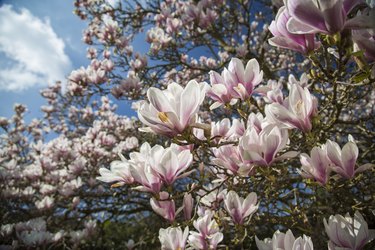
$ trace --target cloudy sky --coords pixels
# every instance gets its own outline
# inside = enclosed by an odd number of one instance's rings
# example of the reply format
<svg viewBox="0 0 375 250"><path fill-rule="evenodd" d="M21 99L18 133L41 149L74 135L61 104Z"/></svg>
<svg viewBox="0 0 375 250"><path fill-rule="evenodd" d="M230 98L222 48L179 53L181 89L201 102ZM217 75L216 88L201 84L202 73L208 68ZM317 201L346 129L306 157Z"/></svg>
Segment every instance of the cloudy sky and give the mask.
<svg viewBox="0 0 375 250"><path fill-rule="evenodd" d="M13 115L12 107L14 103L22 103L27 105L29 112L26 117L28 121L37 116L41 116L39 107L45 103L39 94L41 88L45 87L57 80L64 80L73 69L88 65L89 61L86 57L86 46L81 40L83 28L87 25L73 14L73 0L0 0L0 116L9 117Z"/></svg>

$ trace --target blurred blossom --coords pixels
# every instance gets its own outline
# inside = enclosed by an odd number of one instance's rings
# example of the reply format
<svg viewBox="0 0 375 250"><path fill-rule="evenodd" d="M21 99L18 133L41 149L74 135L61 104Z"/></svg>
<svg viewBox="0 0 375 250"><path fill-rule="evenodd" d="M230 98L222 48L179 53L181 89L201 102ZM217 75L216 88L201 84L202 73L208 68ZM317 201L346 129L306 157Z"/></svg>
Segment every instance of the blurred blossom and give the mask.
<svg viewBox="0 0 375 250"><path fill-rule="evenodd" d="M276 231L273 236L272 239L268 238L267 238L262 241L255 237L256 243L257 246L259 250L314 250L313 243L310 237L304 235L301 237L295 238L291 230L289 230L285 233L283 233L279 231Z"/></svg>
<svg viewBox="0 0 375 250"><path fill-rule="evenodd" d="M274 46L293 50L304 54L308 54L310 52L320 47L320 43L315 40L314 34L294 34L288 31L287 26L291 17L289 13L287 8L284 6L279 9L279 10L274 21L270 24L269 29L273 36L275 36L268 40L269 44Z"/></svg>
<svg viewBox="0 0 375 250"><path fill-rule="evenodd" d="M367 222L364 219L360 212L356 211L353 218L347 213L345 217L340 215L330 216L328 221L328 223L326 219L323 220L326 232L329 238L328 246L329 250L340 250L342 249L359 250L363 249L366 244L371 241L375 238L375 230L369 230Z"/></svg>
<svg viewBox="0 0 375 250"><path fill-rule="evenodd" d="M302 34L315 33L334 34L341 31L346 27L352 27L354 24L359 25L366 26L366 22L359 18L353 18L348 21L347 19L347 15L357 4L361 2L360 0L341 0L323 1L325 0L311 1L287 0L286 3L286 7L291 17L287 24L288 30L292 33Z"/></svg>
<svg viewBox="0 0 375 250"><path fill-rule="evenodd" d="M352 36L354 44L354 50L357 51L362 50L364 51L364 55L367 59L371 61L375 61L375 26L373 29L369 29L355 30L352 31Z"/></svg>
<svg viewBox="0 0 375 250"><path fill-rule="evenodd" d="M159 231L159 239L161 243L161 249L164 250L174 250L178 249L180 250L184 250L186 246L186 242L188 237L189 232L189 228L185 227L184 231L179 227L170 227L166 229L161 228Z"/></svg>
<svg viewBox="0 0 375 250"><path fill-rule="evenodd" d="M194 201L191 194L187 193L184 194L183 202L183 206L184 218L185 220L189 220L191 219L194 206Z"/></svg>

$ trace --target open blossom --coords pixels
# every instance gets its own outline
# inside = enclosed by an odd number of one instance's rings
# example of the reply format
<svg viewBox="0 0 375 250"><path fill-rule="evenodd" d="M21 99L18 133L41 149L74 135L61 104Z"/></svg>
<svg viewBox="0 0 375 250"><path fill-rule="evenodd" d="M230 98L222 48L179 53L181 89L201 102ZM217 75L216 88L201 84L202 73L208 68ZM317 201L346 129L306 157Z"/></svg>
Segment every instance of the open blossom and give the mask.
<svg viewBox="0 0 375 250"><path fill-rule="evenodd" d="M305 178L309 178L314 179L321 184L325 185L328 181L331 170L330 164L331 163L327 155L327 151L325 146L323 144L322 148L318 147L314 147L311 151L311 157L304 153L300 155L300 160L302 167L299 173Z"/></svg>
<svg viewBox="0 0 375 250"><path fill-rule="evenodd" d="M245 135L240 139L239 146L241 155L244 160L260 166L269 166L276 161L283 160L287 158L295 157L298 153L294 151L290 151L282 155L277 157L277 154L286 147L288 140L288 132L286 129L282 129L277 126L273 124L269 124L269 125L265 127L258 133L256 127L249 127L245 133Z"/></svg>
<svg viewBox="0 0 375 250"><path fill-rule="evenodd" d="M130 172L135 182L140 184L140 186L137 186L135 189L146 192L159 193L162 186L162 182L160 178L156 172L150 167L149 160L151 156L151 149L150 145L146 142L147 143L143 143L140 149L140 152L132 152L130 155L130 161L129 159L130 167Z"/></svg>
<svg viewBox="0 0 375 250"><path fill-rule="evenodd" d="M301 237L295 238L291 230L289 230L285 233L283 233L279 231L276 231L273 236L272 239L268 238L267 238L262 241L255 237L256 241L256 244L259 250L313 250L313 243L310 237L304 235Z"/></svg>
<svg viewBox="0 0 375 250"><path fill-rule="evenodd" d="M147 92L147 96L150 103L144 102L138 110L139 119L153 131L156 133L171 137L183 133L187 127L196 121L196 115L199 109L200 104L203 102L206 90L206 83L199 83L193 80L187 84L185 88L176 83L171 83L166 90L161 90L152 87Z"/></svg>
<svg viewBox="0 0 375 250"><path fill-rule="evenodd" d="M239 224L243 224L245 219L255 213L258 208L257 201L257 196L254 192L250 193L244 200L243 198L238 196L238 194L234 191L229 191L226 195L225 199L224 200L225 208L231 217L234 223Z"/></svg>
<svg viewBox="0 0 375 250"><path fill-rule="evenodd" d="M264 98L265 102L269 103L273 103L274 102L282 104L284 100L283 94L282 89L283 91L283 87L282 82L273 80L269 80L265 86L262 86L254 90Z"/></svg>
<svg viewBox="0 0 375 250"><path fill-rule="evenodd" d="M244 100L250 97L253 92L255 87L262 81L263 77L263 71L260 71L259 63L254 59L249 60L245 69L241 60L237 58L232 58L227 68L224 69L221 75L216 72L212 71L210 73L210 80L212 86L207 95L216 102L210 107L213 109L227 103L234 104L236 99Z"/></svg>
<svg viewBox="0 0 375 250"><path fill-rule="evenodd" d="M329 250L338 250L342 249L355 250L360 250L364 248L365 244L371 241L375 238L375 230L369 230L368 225L361 214L357 210L352 218L348 213L345 217L340 215L330 216L328 222L324 219L324 224L327 235L328 233L329 241L328 246Z"/></svg>
<svg viewBox="0 0 375 250"><path fill-rule="evenodd" d="M161 249L164 250L174 250L178 249L180 250L184 250L186 246L186 242L188 237L189 232L189 228L185 227L184 231L179 227L170 227L165 229L161 228L159 231L159 239L161 243Z"/></svg>
<svg viewBox="0 0 375 250"><path fill-rule="evenodd" d="M214 212L210 210L206 210L203 216L194 221L193 224L195 228L198 232L190 231L190 234L188 238L190 246L194 249L216 249L218 244L223 240L223 235L220 231L219 225L217 223L213 218Z"/></svg>
<svg viewBox="0 0 375 250"><path fill-rule="evenodd" d="M294 34L288 31L287 26L288 21L291 17L286 7L284 6L279 9L279 10L274 21L270 25L269 29L274 37L270 38L268 41L271 45L279 47L293 50L305 54L316 49L320 46L320 43L315 41L314 34Z"/></svg>
<svg viewBox="0 0 375 250"><path fill-rule="evenodd" d="M175 208L175 203L173 199L170 199L169 194L166 192L160 192L159 195L159 199L151 198L150 201L151 206L154 211L165 219L171 222L173 222L175 218L176 213Z"/></svg>
<svg viewBox="0 0 375 250"><path fill-rule="evenodd" d="M110 166L110 170L106 168L101 168L99 169L100 177L97 177L98 180L109 183L113 182L117 182L112 186L121 186L125 184L128 184L133 183L134 180L130 172L130 167L128 161L120 154L121 161L115 161L111 162Z"/></svg>
<svg viewBox="0 0 375 250"><path fill-rule="evenodd" d="M190 174L191 172L182 173L192 164L193 157L189 149L179 151L177 148L172 145L171 147L165 149L159 145L155 145L151 150L150 166L151 166L153 170L157 173L159 177L166 185L170 185L175 182L176 179L182 178Z"/></svg>
<svg viewBox="0 0 375 250"><path fill-rule="evenodd" d="M286 0L286 7L292 17L288 22L287 27L290 32L299 34L314 33L334 34L341 31L346 27L350 28L351 27L366 26L367 22L363 21L363 17L357 17L347 20L347 15L361 0L329 0L331 1L321 0L314 1L308 0Z"/></svg>
<svg viewBox="0 0 375 250"><path fill-rule="evenodd" d="M218 142L222 140L227 140L233 141L231 140L236 140L241 136L242 136L245 130L245 128L244 124L241 120L237 119L232 119L232 123L231 125L231 120L227 118L224 118L224 119L220 121L215 123L213 121L211 124L211 140Z"/></svg>
<svg viewBox="0 0 375 250"><path fill-rule="evenodd" d="M230 145L224 145L218 148L213 148L213 152L216 158L213 159L213 163L226 169L230 171L229 173L233 174L237 174L240 168L244 163L244 161L242 160L240 152L238 146L233 145L229 144Z"/></svg>
<svg viewBox="0 0 375 250"><path fill-rule="evenodd" d="M135 180L133 181L142 185L135 188L139 190L149 192L158 193L163 184L170 185L176 181L177 179L185 177L191 173L191 171L185 172L192 163L193 157L189 149L181 149L174 144L172 144L169 148L165 148L159 145L156 145L152 147L146 142L141 145L140 152L133 152L129 155L130 157L129 161L127 161L127 167L130 172L130 176Z"/></svg>
<svg viewBox="0 0 375 250"><path fill-rule="evenodd" d="M285 127L290 128L298 128L304 132L308 132L312 130L311 118L315 115L317 108L317 100L310 92L307 88L304 88L294 83L290 88L289 96L285 99L283 104L275 103L270 104L266 106L265 111L267 118L275 123L282 123Z"/></svg>
<svg viewBox="0 0 375 250"><path fill-rule="evenodd" d="M334 171L343 177L348 179L354 177L355 173L362 172L368 168L372 167L372 164L365 164L361 166L355 170L356 161L358 157L358 148L355 142L353 137L350 135L348 135L349 140L341 150L340 146L337 143L330 140L326 141L327 155L332 163L332 170Z"/></svg>

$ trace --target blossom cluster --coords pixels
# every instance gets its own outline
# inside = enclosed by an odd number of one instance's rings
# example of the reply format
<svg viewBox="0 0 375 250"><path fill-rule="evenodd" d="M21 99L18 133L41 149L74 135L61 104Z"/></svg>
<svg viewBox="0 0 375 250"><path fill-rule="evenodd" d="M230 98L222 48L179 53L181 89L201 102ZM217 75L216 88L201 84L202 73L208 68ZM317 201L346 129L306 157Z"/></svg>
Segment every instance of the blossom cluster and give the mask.
<svg viewBox="0 0 375 250"><path fill-rule="evenodd" d="M133 1L75 0L75 13L89 24L83 35L83 41L91 47L86 50L90 65L73 71L65 83L59 82L40 92L48 104L41 107L44 117L25 123L26 106L15 105L15 115L9 119L0 117L0 178L1 218L0 247L25 248L101 248L224 249L244 249L257 247L263 249L364 249L374 237L374 231L369 228L374 206L374 145L373 141L375 90L373 1L301 1L293 0L253 1L195 0ZM139 119L122 116L110 100L111 96L123 101L130 99ZM143 36L148 46L148 52L136 51Z"/></svg>

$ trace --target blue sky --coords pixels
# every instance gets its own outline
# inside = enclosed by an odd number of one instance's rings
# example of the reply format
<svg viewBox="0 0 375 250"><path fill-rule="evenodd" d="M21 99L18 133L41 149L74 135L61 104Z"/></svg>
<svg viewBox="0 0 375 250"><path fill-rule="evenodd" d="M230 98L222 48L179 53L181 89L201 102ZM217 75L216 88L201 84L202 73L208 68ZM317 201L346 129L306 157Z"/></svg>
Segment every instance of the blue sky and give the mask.
<svg viewBox="0 0 375 250"><path fill-rule="evenodd" d="M89 61L86 57L86 45L81 41L83 29L86 27L86 23L73 14L73 0L0 0L0 116L9 117L13 115L12 107L14 103L22 103L27 105L29 111L25 120L30 120L35 117L41 117L40 106L46 103L39 95L40 90L56 80L64 80L73 69L88 65ZM120 105L122 113L129 112L128 106L123 101Z"/></svg>

